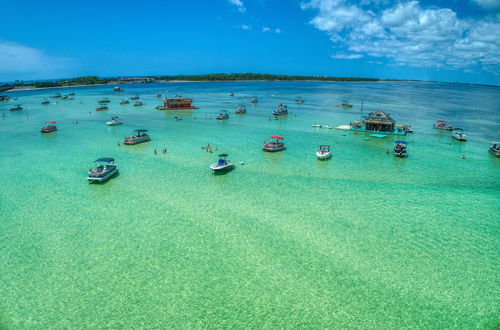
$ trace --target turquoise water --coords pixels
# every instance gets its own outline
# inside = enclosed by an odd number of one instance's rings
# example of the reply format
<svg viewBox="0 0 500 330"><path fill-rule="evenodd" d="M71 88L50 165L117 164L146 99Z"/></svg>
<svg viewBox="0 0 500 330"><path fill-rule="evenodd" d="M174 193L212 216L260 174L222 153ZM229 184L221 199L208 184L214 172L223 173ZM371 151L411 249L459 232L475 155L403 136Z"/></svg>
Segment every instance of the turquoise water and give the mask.
<svg viewBox="0 0 500 330"><path fill-rule="evenodd" d="M76 92L75 99L41 107L40 102L57 90L10 92L19 99L0 103L0 140L0 169L3 185L0 195L0 328L318 328L495 328L499 326L500 202L500 161L487 152L489 141L500 139L500 97L499 88L431 83L390 83L239 82L235 83L184 83L124 85L125 93L112 93L112 86L59 89L62 94ZM368 134L313 128L313 122L338 126L358 119L362 100L366 112L380 108L390 113L398 123L412 124L415 133L407 136L409 158L399 159L385 153L399 137L365 140ZM89 185L85 173L99 157L115 157L121 173L106 183ZM153 110L161 102L154 94L167 92L193 98L198 110L182 113ZM449 133L432 130L432 123L439 118L465 129L470 141L462 143L452 140ZM211 175L209 167L218 152L227 152L238 167L227 175ZM135 146L116 145L137 128L147 128L153 141ZM261 142L274 134L285 136L286 152L262 153ZM247 105L247 113L222 122L204 118L225 109L233 112L239 104ZM318 161L314 155L319 144L331 144L334 156L328 161ZM267 120L281 101L295 115L281 120ZM138 93L145 107L119 106L120 99ZM57 120L59 131L44 135L38 132L45 120ZM94 112L98 99L110 97L109 111ZM109 128L104 123L117 114L126 124ZM350 111L335 106L345 99L355 105ZM26 110L14 113L7 110L19 102ZM200 148L208 143L219 148L211 154ZM306 104L294 104L296 96L303 96ZM249 104L252 96L258 97L259 104ZM169 151L155 155L153 149ZM183 121L172 119L181 114Z"/></svg>

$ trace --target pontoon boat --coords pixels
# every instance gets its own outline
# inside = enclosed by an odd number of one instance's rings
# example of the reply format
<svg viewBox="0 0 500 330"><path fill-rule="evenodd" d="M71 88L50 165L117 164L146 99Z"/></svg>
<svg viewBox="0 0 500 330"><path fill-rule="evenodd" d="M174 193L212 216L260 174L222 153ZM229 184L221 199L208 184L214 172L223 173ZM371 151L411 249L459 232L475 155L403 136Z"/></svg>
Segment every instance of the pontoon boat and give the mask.
<svg viewBox="0 0 500 330"><path fill-rule="evenodd" d="M282 142L284 138L280 136L270 136L271 141L266 141L263 146L263 150L272 152L279 151L287 149L286 148L285 144Z"/></svg>
<svg viewBox="0 0 500 330"><path fill-rule="evenodd" d="M444 120L437 120L435 124L432 126L436 129L444 130L449 131L450 131L454 128L452 126L448 125L446 121Z"/></svg>
<svg viewBox="0 0 500 330"><path fill-rule="evenodd" d="M124 142L124 144L131 145L140 144L138 143L146 142L151 140L149 136L146 132L148 131L144 129L138 129L140 130L135 130L133 135L129 137L125 137Z"/></svg>
<svg viewBox="0 0 500 330"><path fill-rule="evenodd" d="M117 166L114 162L114 158L100 158L94 161L99 164L98 166L89 170L87 178L89 182L102 182L108 179L114 175L119 172Z"/></svg>
<svg viewBox="0 0 500 330"><path fill-rule="evenodd" d="M44 133L48 133L53 132L57 130L56 123L55 121L47 121L43 127L41 128L41 132Z"/></svg>
<svg viewBox="0 0 500 330"><path fill-rule="evenodd" d="M287 116L288 114L287 106L282 104L283 103L279 103L278 105L278 109L274 111L273 112L273 116Z"/></svg>

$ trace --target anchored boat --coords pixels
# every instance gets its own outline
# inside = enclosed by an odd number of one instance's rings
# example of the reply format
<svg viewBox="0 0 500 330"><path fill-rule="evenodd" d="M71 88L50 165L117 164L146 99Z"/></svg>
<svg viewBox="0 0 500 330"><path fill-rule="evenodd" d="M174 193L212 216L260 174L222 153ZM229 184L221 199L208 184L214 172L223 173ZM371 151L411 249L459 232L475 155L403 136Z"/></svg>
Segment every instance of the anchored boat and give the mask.
<svg viewBox="0 0 500 330"><path fill-rule="evenodd" d="M489 152L495 156L498 157L500 157L500 142L491 142L489 149Z"/></svg>
<svg viewBox="0 0 500 330"><path fill-rule="evenodd" d="M234 168L234 163L226 159L228 156L228 154L220 154L218 156L219 158L218 162L214 163L210 165L210 169L214 172L221 172L229 170L233 168Z"/></svg>
<svg viewBox="0 0 500 330"><path fill-rule="evenodd" d="M323 160L328 159L332 156L332 152L330 146L328 145L320 145L316 153L317 158Z"/></svg>
<svg viewBox="0 0 500 330"><path fill-rule="evenodd" d="M44 133L48 133L52 132L57 131L56 122L54 121L46 121L45 125L41 128L41 132Z"/></svg>
<svg viewBox="0 0 500 330"><path fill-rule="evenodd" d="M136 101L134 104L135 107L143 106L143 102L139 101Z"/></svg>
<svg viewBox="0 0 500 330"><path fill-rule="evenodd" d="M94 161L94 162L98 163L98 167L89 169L87 178L89 182L102 182L110 178L119 172L117 166L114 162L114 158L100 158Z"/></svg>
<svg viewBox="0 0 500 330"><path fill-rule="evenodd" d="M305 100L303 98L299 97L297 97L295 101L297 102L295 103L301 104L305 103Z"/></svg>
<svg viewBox="0 0 500 330"><path fill-rule="evenodd" d="M254 96L251 100L251 103L255 104L258 103L258 99L255 97Z"/></svg>
<svg viewBox="0 0 500 330"><path fill-rule="evenodd" d="M10 111L19 111L23 109L21 105L17 105L12 108L10 108Z"/></svg>
<svg viewBox="0 0 500 330"><path fill-rule="evenodd" d="M237 114L244 114L248 111L246 111L246 107L243 105L239 105L235 112Z"/></svg>
<svg viewBox="0 0 500 330"><path fill-rule="evenodd" d="M222 111L217 115L216 119L219 120L225 120L229 119L229 115L227 111L224 110Z"/></svg>
<svg viewBox="0 0 500 330"><path fill-rule="evenodd" d="M110 102L109 98L104 98L100 100L97 102L100 104L106 104L110 103Z"/></svg>
<svg viewBox="0 0 500 330"><path fill-rule="evenodd" d="M124 144L129 145L133 145L149 141L151 140L148 134L145 132L149 131L145 129L137 129L139 130L134 130L134 134L132 136L124 138Z"/></svg>
<svg viewBox="0 0 500 330"><path fill-rule="evenodd" d="M112 117L110 121L109 121L105 123L109 126L113 126L122 125L123 123L124 122L120 120L119 117Z"/></svg>
<svg viewBox="0 0 500 330"><path fill-rule="evenodd" d="M463 133L463 129L461 128L454 128L452 133L451 136L455 139L459 141L467 141L467 136Z"/></svg>
<svg viewBox="0 0 500 330"><path fill-rule="evenodd" d="M279 103L278 105L278 109L274 111L273 112L273 116L287 116L288 114L287 106L282 104L283 103Z"/></svg>
<svg viewBox="0 0 500 330"><path fill-rule="evenodd" d="M394 156L398 157L403 158L407 156L407 142L405 141L395 141L394 144Z"/></svg>
<svg viewBox="0 0 500 330"><path fill-rule="evenodd" d="M129 104L129 101L126 99L122 99L124 100L120 101L120 105L124 105Z"/></svg>
<svg viewBox="0 0 500 330"><path fill-rule="evenodd" d="M104 111L108 110L108 107L104 105L98 107L97 106L96 111Z"/></svg>
<svg viewBox="0 0 500 330"><path fill-rule="evenodd" d="M272 140L264 142L263 149L264 151L268 151L272 152L284 150L287 148L283 142L284 137L278 136L270 136L270 140L271 138Z"/></svg>
<svg viewBox="0 0 500 330"><path fill-rule="evenodd" d="M434 123L433 128L441 130L451 131L453 128L450 124L449 126L445 120L437 120L435 124Z"/></svg>
<svg viewBox="0 0 500 330"><path fill-rule="evenodd" d="M170 98L164 98L163 102L163 106L159 106L155 109L162 110L189 110L198 109L198 107L192 105L193 99L191 98L183 98L179 96L180 97Z"/></svg>

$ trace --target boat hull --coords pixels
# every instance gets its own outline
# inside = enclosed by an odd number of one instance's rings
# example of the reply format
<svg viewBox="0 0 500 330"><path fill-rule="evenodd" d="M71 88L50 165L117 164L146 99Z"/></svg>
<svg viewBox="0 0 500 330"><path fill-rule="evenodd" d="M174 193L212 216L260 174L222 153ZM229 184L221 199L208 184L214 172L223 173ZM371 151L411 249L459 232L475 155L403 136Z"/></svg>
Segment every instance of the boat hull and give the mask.
<svg viewBox="0 0 500 330"><path fill-rule="evenodd" d="M139 138L124 140L124 142L123 143L127 145L134 145L145 142L152 140L148 137L139 137Z"/></svg>
<svg viewBox="0 0 500 330"><path fill-rule="evenodd" d="M282 151L286 149L286 147L282 146L284 147L265 147L264 145L263 150L264 151L273 152Z"/></svg>
<svg viewBox="0 0 500 330"><path fill-rule="evenodd" d="M108 127L109 126L116 126L124 124L121 122L113 122L111 121L106 123Z"/></svg>
<svg viewBox="0 0 500 330"><path fill-rule="evenodd" d="M466 136L462 134L452 134L452 138L453 138L459 141L467 141L467 136Z"/></svg>
<svg viewBox="0 0 500 330"><path fill-rule="evenodd" d="M325 160L331 158L332 154L331 152L324 153L316 152L316 157L321 160Z"/></svg>
<svg viewBox="0 0 500 330"><path fill-rule="evenodd" d="M116 168L113 170L112 170L101 176L102 175L93 175L95 176L89 175L87 177L87 181L88 179L89 183L96 182L102 182L107 180L119 172L120 171Z"/></svg>
<svg viewBox="0 0 500 330"><path fill-rule="evenodd" d="M218 165L218 163L212 163L214 164L210 165L210 169L214 172L222 172L230 170L234 168L234 163L229 163L225 165L221 166Z"/></svg>
<svg viewBox="0 0 500 330"><path fill-rule="evenodd" d="M42 128L41 131L43 133L49 133L57 131L57 128Z"/></svg>

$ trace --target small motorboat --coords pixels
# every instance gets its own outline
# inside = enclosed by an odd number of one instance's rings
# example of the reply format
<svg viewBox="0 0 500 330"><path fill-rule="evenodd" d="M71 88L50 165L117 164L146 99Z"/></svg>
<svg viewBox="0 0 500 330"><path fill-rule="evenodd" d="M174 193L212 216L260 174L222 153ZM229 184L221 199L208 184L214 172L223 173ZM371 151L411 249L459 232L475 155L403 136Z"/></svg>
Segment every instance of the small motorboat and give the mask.
<svg viewBox="0 0 500 330"><path fill-rule="evenodd" d="M500 142L491 142L489 149L489 152L495 156L496 157L500 157Z"/></svg>
<svg viewBox="0 0 500 330"><path fill-rule="evenodd" d="M97 106L96 111L104 111L108 110L108 107L104 105L102 105L98 107Z"/></svg>
<svg viewBox="0 0 500 330"><path fill-rule="evenodd" d="M331 149L329 145L320 145L317 151L316 152L316 157L321 160L329 159L332 155L332 153Z"/></svg>
<svg viewBox="0 0 500 330"><path fill-rule="evenodd" d="M322 128L322 125L320 124L313 124L310 126L317 128Z"/></svg>
<svg viewBox="0 0 500 330"><path fill-rule="evenodd" d="M407 157L407 142L405 141L395 141L393 150L394 152L394 156L398 157L403 158Z"/></svg>
<svg viewBox="0 0 500 330"><path fill-rule="evenodd" d="M263 146L263 150L272 152L284 150L287 148L283 142L284 138L280 136L270 136L270 140L271 138L272 140L264 142Z"/></svg>
<svg viewBox="0 0 500 330"><path fill-rule="evenodd" d="M232 96L234 96L234 94L235 93L231 92L227 95Z"/></svg>
<svg viewBox="0 0 500 330"><path fill-rule="evenodd" d="M228 156L228 154L219 154L218 156L219 158L218 162L214 163L210 165L210 169L214 172L212 173L226 171L234 168L234 163L226 159Z"/></svg>
<svg viewBox="0 0 500 330"><path fill-rule="evenodd" d="M106 104L110 103L110 102L109 98L104 98L100 100L97 102L100 104Z"/></svg>
<svg viewBox="0 0 500 330"><path fill-rule="evenodd" d="M17 105L11 108L10 107L10 111L19 111L23 109L21 105Z"/></svg>
<svg viewBox="0 0 500 330"><path fill-rule="evenodd" d="M72 96L68 95L65 96L61 99L66 100L74 100L74 98Z"/></svg>
<svg viewBox="0 0 500 330"><path fill-rule="evenodd" d="M43 100L41 103L41 105L46 105L50 104L50 101L46 100Z"/></svg>
<svg viewBox="0 0 500 330"><path fill-rule="evenodd" d="M121 87L117 86L113 88L113 91L116 92L123 92L123 89Z"/></svg>
<svg viewBox="0 0 500 330"><path fill-rule="evenodd" d="M239 105L235 112L237 114L244 114L248 111L246 111L246 107L243 105Z"/></svg>
<svg viewBox="0 0 500 330"><path fill-rule="evenodd" d="M405 125L405 126L404 128L407 133L412 133L414 132L411 126L412 125Z"/></svg>
<svg viewBox="0 0 500 330"><path fill-rule="evenodd" d="M46 121L46 122L42 128L41 127L41 132L44 133L48 133L52 132L57 131L56 122L54 121Z"/></svg>
<svg viewBox="0 0 500 330"><path fill-rule="evenodd" d="M71 96L74 96L75 94L75 92L72 92L67 95Z"/></svg>
<svg viewBox="0 0 500 330"><path fill-rule="evenodd" d="M144 105L143 102L139 101L137 101L134 103L134 107L139 107Z"/></svg>
<svg viewBox="0 0 500 330"><path fill-rule="evenodd" d="M116 126L124 124L122 123L124 122L120 120L119 117L112 117L110 121L109 121L105 123L109 126Z"/></svg>
<svg viewBox="0 0 500 330"><path fill-rule="evenodd" d="M131 103L126 99L122 99L124 100L120 101L120 105L125 105Z"/></svg>
<svg viewBox="0 0 500 330"><path fill-rule="evenodd" d="M10 96L6 95L0 95L0 101L5 102L10 100Z"/></svg>
<svg viewBox="0 0 500 330"><path fill-rule="evenodd" d="M49 97L54 98L61 98L61 94L60 93L56 93L51 96Z"/></svg>
<svg viewBox="0 0 500 330"><path fill-rule="evenodd" d="M347 101L343 100L345 101L342 101L341 106L344 108L352 108L353 106L352 104Z"/></svg>
<svg viewBox="0 0 500 330"><path fill-rule="evenodd" d="M463 133L463 129L461 128L454 128L452 134L451 133L452 138L453 138L459 141L467 141L467 136Z"/></svg>
<svg viewBox="0 0 500 330"><path fill-rule="evenodd" d="M255 104L258 103L258 99L255 97L254 96L251 100L251 103Z"/></svg>
<svg viewBox="0 0 500 330"><path fill-rule="evenodd" d="M288 114L287 106L282 104L283 103L279 103L278 105L278 109L274 111L273 112L273 116L287 116Z"/></svg>
<svg viewBox="0 0 500 330"><path fill-rule="evenodd" d="M159 91L156 95L157 99L158 98L162 97L162 95Z"/></svg>
<svg viewBox="0 0 500 330"><path fill-rule="evenodd" d="M110 178L119 172L117 166L114 162L114 158L100 158L94 161L94 162L99 164L96 168L91 168L88 172L87 179L89 183L94 182L102 182Z"/></svg>
<svg viewBox="0 0 500 330"><path fill-rule="evenodd" d="M219 120L225 120L229 119L229 115L227 111L223 110L217 115L216 119Z"/></svg>
<svg viewBox="0 0 500 330"><path fill-rule="evenodd" d="M133 100L139 100L139 96L137 95L132 96L130 99Z"/></svg>
<svg viewBox="0 0 500 330"><path fill-rule="evenodd" d="M297 104L301 104L305 103L305 100L303 98L299 97L297 97L295 101L296 101Z"/></svg>
<svg viewBox="0 0 500 330"><path fill-rule="evenodd" d="M444 120L437 120L435 124L434 123L433 128L441 130L451 131L453 128L452 126L448 125L446 121Z"/></svg>
<svg viewBox="0 0 500 330"><path fill-rule="evenodd" d="M174 117L175 122L176 121L180 121L184 119L183 118L178 116Z"/></svg>
<svg viewBox="0 0 500 330"><path fill-rule="evenodd" d="M148 134L145 132L149 131L145 129L137 129L139 130L134 130L134 134L132 136L124 138L124 144L129 145L133 145L149 141L151 140Z"/></svg>

